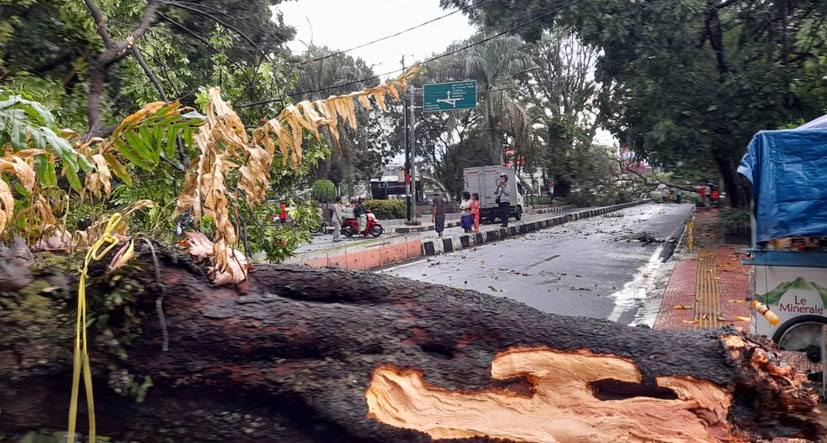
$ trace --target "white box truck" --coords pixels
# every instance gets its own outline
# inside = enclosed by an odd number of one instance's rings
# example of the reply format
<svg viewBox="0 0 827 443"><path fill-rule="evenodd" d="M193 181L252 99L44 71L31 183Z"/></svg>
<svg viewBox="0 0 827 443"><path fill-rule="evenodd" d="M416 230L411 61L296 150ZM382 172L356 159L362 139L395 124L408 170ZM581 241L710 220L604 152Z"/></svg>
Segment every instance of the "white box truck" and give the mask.
<svg viewBox="0 0 827 443"><path fill-rule="evenodd" d="M509 217L513 217L517 220L521 220L524 202L516 178L515 169L503 166L494 166L464 168L464 190L472 193L478 193L480 197L480 220L487 220L492 223L501 217L495 194L498 179L503 174L507 176L512 196L510 200Z"/></svg>

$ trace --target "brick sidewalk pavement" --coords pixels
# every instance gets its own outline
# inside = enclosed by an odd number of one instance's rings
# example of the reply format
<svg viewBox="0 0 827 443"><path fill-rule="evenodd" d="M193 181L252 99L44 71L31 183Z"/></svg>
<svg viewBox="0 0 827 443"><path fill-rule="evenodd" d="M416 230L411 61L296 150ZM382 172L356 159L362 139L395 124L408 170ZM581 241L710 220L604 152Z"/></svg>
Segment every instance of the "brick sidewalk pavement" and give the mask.
<svg viewBox="0 0 827 443"><path fill-rule="evenodd" d="M718 322L722 325L733 325L749 333L750 327L749 317L750 313L747 300L749 285L749 267L742 264L744 253L740 251L743 246L720 244L723 240L722 232L717 221L717 210L701 210L696 213L695 241L701 239L714 248L716 273L721 302L720 311L722 315ZM696 329L695 308L697 293L699 260L697 246L694 251L686 254L676 264L664 293L661 309L654 325L655 329Z"/></svg>

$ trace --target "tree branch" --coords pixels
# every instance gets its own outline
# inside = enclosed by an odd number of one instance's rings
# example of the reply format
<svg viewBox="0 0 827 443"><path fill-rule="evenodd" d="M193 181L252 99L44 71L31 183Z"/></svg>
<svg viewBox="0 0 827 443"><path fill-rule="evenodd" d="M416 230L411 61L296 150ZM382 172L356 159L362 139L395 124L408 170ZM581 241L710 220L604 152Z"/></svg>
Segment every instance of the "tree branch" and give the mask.
<svg viewBox="0 0 827 443"><path fill-rule="evenodd" d="M92 71L87 104L87 115L89 126L89 131L84 138L87 140L92 137L104 137L110 135L114 127L102 127L101 106L101 101L108 68L113 64L130 54L130 50L136 40L140 39L149 28L153 17L159 6L157 0L147 0L147 5L141 23L126 39L110 46L111 38L103 23L103 17L93 0L85 0L88 9L98 25L98 32L107 44L107 48L98 58Z"/></svg>
<svg viewBox="0 0 827 443"><path fill-rule="evenodd" d="M140 48L135 44L132 49L133 49L133 54L134 56L146 75L150 80L153 84L158 92L160 97L162 101L167 102L169 101L165 92L162 86L143 58L140 52Z"/></svg>
<svg viewBox="0 0 827 443"><path fill-rule="evenodd" d="M110 49L115 47L116 43L112 39L105 25L102 13L93 0L84 0L87 7L95 22L96 28L96 32L100 35L104 42L106 47Z"/></svg>

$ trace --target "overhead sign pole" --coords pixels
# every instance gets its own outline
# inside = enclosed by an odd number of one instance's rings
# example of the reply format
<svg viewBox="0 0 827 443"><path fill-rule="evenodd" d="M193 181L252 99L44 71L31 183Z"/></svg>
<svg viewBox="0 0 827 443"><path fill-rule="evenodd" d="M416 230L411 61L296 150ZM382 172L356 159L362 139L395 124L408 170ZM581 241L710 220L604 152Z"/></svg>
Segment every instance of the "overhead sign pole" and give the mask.
<svg viewBox="0 0 827 443"><path fill-rule="evenodd" d="M406 197L406 224L413 224L416 218L415 213L412 209L410 188L412 167L410 151L410 137L408 121L409 96L413 95L413 91L409 90L411 92L406 92L403 97L403 117L404 137L405 159L405 166L404 171L405 177L404 182L405 186L404 186ZM405 57L403 55L401 60L403 71L405 70Z"/></svg>
<svg viewBox="0 0 827 443"><path fill-rule="evenodd" d="M416 208L417 204L416 183L416 145L415 130L416 88L411 85L411 103L409 104L410 112L410 134L411 138L410 147L410 153L411 187L410 191L412 196L411 200L412 224L419 224Z"/></svg>
<svg viewBox="0 0 827 443"><path fill-rule="evenodd" d="M405 127L405 158L407 213L407 219L406 224L419 224L416 209L417 188L416 154L416 140L415 136L416 120L416 96L417 88L411 86L405 96L403 103L403 123ZM424 111L429 112L471 109L475 108L477 104L476 89L476 80L423 85L423 103L420 108ZM404 56L402 61L404 69Z"/></svg>

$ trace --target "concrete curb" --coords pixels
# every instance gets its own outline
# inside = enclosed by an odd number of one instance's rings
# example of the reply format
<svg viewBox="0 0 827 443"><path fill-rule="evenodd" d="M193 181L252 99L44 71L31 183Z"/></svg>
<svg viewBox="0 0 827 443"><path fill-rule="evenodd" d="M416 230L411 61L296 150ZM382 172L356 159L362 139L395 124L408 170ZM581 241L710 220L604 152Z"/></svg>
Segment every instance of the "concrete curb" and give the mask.
<svg viewBox="0 0 827 443"><path fill-rule="evenodd" d="M434 230L434 225L430 223L422 223L421 225L415 226L399 226L394 229L396 233L401 234L430 231ZM451 221L446 221L444 224L445 229L460 226L460 220L453 220Z"/></svg>
<svg viewBox="0 0 827 443"><path fill-rule="evenodd" d="M410 233L430 231L434 230L434 225L429 223L423 223L422 225L416 226L400 226L395 228L395 232L399 234L405 234ZM540 214L559 212L570 210L576 207L572 205L566 205L564 206L560 206L549 208L544 208L525 213ZM453 220L445 222L445 229L460 226L461 224L459 220Z"/></svg>
<svg viewBox="0 0 827 443"><path fill-rule="evenodd" d="M549 208L543 208L531 211L529 213L539 214L559 212L570 210L577 207L573 205L566 205L564 206L560 206Z"/></svg>
<svg viewBox="0 0 827 443"><path fill-rule="evenodd" d="M633 202L580 211L576 212L505 228L488 229L482 232L458 235L434 239L428 239L422 240L422 256L432 256L452 252L521 235L569 222L592 217L623 209L645 203L650 200L641 200Z"/></svg>

